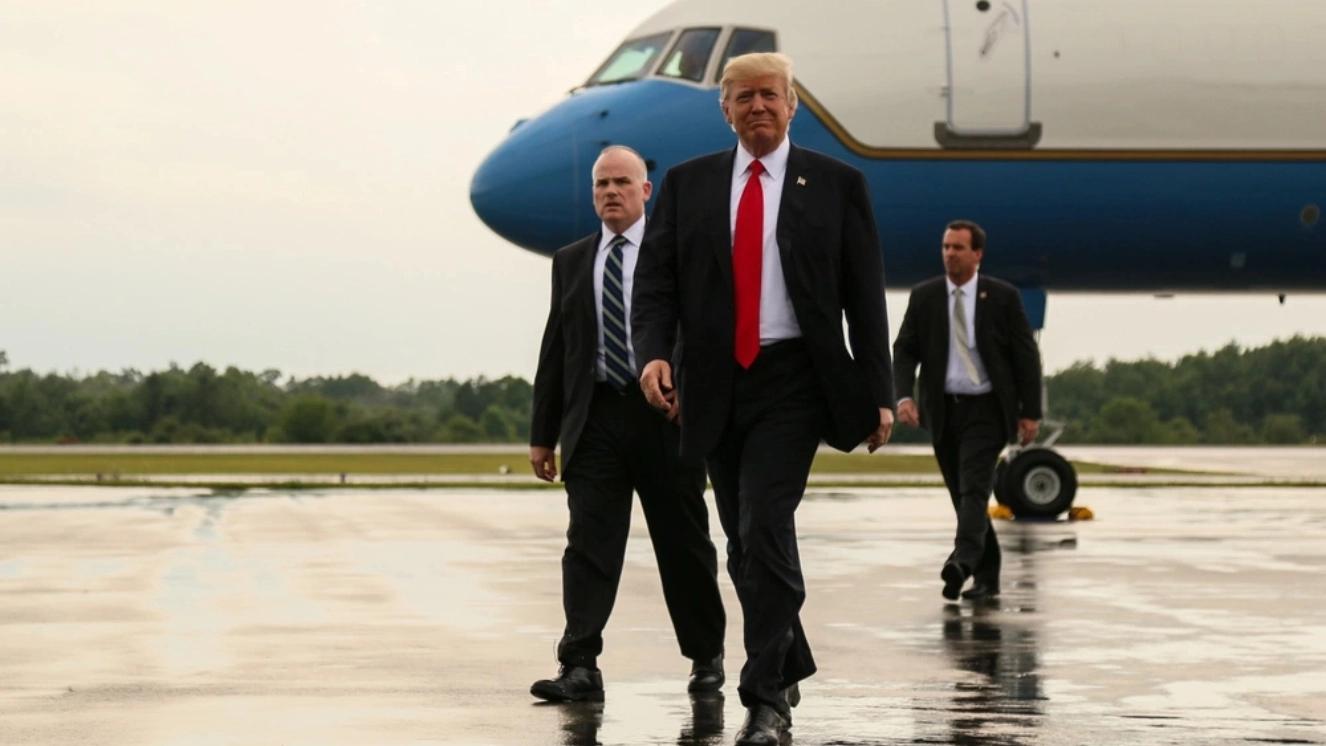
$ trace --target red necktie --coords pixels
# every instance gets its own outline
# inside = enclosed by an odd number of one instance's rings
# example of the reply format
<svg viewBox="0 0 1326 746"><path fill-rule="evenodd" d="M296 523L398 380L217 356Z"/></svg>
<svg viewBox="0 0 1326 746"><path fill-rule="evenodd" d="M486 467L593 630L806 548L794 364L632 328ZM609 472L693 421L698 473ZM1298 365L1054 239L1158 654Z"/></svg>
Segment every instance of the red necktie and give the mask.
<svg viewBox="0 0 1326 746"><path fill-rule="evenodd" d="M735 335L734 352L736 361L744 368L750 368L760 351L760 305L764 216L764 203L760 175L765 170L759 160L754 160L748 168L749 176L739 202L733 244L733 271L735 314Z"/></svg>

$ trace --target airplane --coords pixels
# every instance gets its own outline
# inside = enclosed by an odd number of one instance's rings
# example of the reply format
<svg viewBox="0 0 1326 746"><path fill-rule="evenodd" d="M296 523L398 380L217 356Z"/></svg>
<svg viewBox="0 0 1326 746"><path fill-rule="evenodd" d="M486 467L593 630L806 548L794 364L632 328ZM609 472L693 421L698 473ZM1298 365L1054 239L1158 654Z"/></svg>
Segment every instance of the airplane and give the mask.
<svg viewBox="0 0 1326 746"><path fill-rule="evenodd" d="M547 111L518 123L481 165L471 181L471 206L490 229L522 248L546 255L597 228L588 188L590 166L604 145L625 143L643 154L656 184L670 167L697 155L733 147L735 139L718 108L718 80L727 58L752 51L781 51L792 57L799 104L789 130L793 142L848 162L867 175L890 289L903 289L938 272L938 237L947 221L960 217L980 222L991 236L982 269L1019 286L1033 327L1043 329L1047 291L1147 293L1217 292L1319 292L1326 288L1326 44L1326 4L1291 0L1260 0L1257 4L1187 0L931 0L841 0L813 5L775 0L678 0L635 27L590 77ZM1057 432L1038 446L1008 454L996 483L996 496L1021 516L1052 516L1069 509L1077 475L1052 448Z"/></svg>

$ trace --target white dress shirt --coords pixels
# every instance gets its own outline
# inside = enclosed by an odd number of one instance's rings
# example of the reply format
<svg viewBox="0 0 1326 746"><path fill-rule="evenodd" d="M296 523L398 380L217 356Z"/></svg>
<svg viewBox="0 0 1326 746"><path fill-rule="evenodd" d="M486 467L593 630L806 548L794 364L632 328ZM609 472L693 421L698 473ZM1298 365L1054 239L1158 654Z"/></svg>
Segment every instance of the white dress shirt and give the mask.
<svg viewBox="0 0 1326 746"><path fill-rule="evenodd" d="M760 339L762 345L802 336L786 286L776 234L781 197L790 149L790 139L786 137L776 150L759 159L765 171L760 176L764 202L763 217L762 267L760 301ZM730 209L730 230L734 240L740 198L750 177L749 166L756 159L739 142L736 152L732 177Z"/></svg>
<svg viewBox="0 0 1326 746"><path fill-rule="evenodd" d="M631 303L633 288L633 279L637 263L639 249L644 235L645 219L643 215L622 234L627 240L622 249L622 280L624 297L626 342L629 364L633 372L638 369L631 339ZM593 274L594 295L597 325L597 346L595 370L596 381L607 381L604 343L603 298L604 273L611 243L616 235L605 223L601 228L601 238L595 258Z"/></svg>
<svg viewBox="0 0 1326 746"><path fill-rule="evenodd" d="M947 288L947 304L950 334L948 343L949 347L944 392L963 395L976 395L990 392L992 387L976 345L976 335L975 328L978 273L974 273L972 277L961 286L955 285L952 280L946 277L945 281ZM975 368L979 382L973 382L966 368L960 360L957 350L957 337L953 334L954 316L953 310L957 299L955 292L960 287L963 291L962 300L964 307L970 356Z"/></svg>

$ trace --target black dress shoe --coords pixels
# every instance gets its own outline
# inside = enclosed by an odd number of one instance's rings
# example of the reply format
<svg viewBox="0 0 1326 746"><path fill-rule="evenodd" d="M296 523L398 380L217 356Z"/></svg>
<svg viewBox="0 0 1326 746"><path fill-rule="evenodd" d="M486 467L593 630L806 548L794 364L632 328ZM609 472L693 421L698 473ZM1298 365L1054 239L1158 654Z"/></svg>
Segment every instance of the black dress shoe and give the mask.
<svg viewBox="0 0 1326 746"><path fill-rule="evenodd" d="M556 679L536 681L531 687L530 692L534 697L553 702L602 701L604 697L602 677L600 670L577 666L562 666Z"/></svg>
<svg viewBox="0 0 1326 746"><path fill-rule="evenodd" d="M941 571L941 578L944 582L942 593L947 600L958 600L962 587L969 575L967 571L959 562L946 562Z"/></svg>
<svg viewBox="0 0 1326 746"><path fill-rule="evenodd" d="M746 720L737 736L736 746L779 746L782 737L790 727L787 719L771 707L761 704L749 709Z"/></svg>
<svg viewBox="0 0 1326 746"><path fill-rule="evenodd" d="M974 601L981 601L996 598L1000 593L1000 588L998 582L989 582L977 580L970 589L963 591L961 595L963 599Z"/></svg>
<svg viewBox="0 0 1326 746"><path fill-rule="evenodd" d="M723 666L723 654L720 654L711 659L703 661L699 660L694 661L692 667L687 688L689 693L706 693L719 691L725 682L725 676Z"/></svg>

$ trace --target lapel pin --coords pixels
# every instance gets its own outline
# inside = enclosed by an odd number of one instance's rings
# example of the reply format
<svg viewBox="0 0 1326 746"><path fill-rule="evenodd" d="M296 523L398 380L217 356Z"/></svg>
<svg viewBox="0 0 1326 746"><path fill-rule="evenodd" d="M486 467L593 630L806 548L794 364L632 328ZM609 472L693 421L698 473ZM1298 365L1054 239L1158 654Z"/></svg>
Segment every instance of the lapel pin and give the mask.
<svg viewBox="0 0 1326 746"><path fill-rule="evenodd" d="M807 182L804 177L798 176L796 182L798 186L805 186Z"/></svg>
<svg viewBox="0 0 1326 746"><path fill-rule="evenodd" d="M989 294L985 291L981 291L979 294L979 298L982 299L986 299L988 295Z"/></svg>

